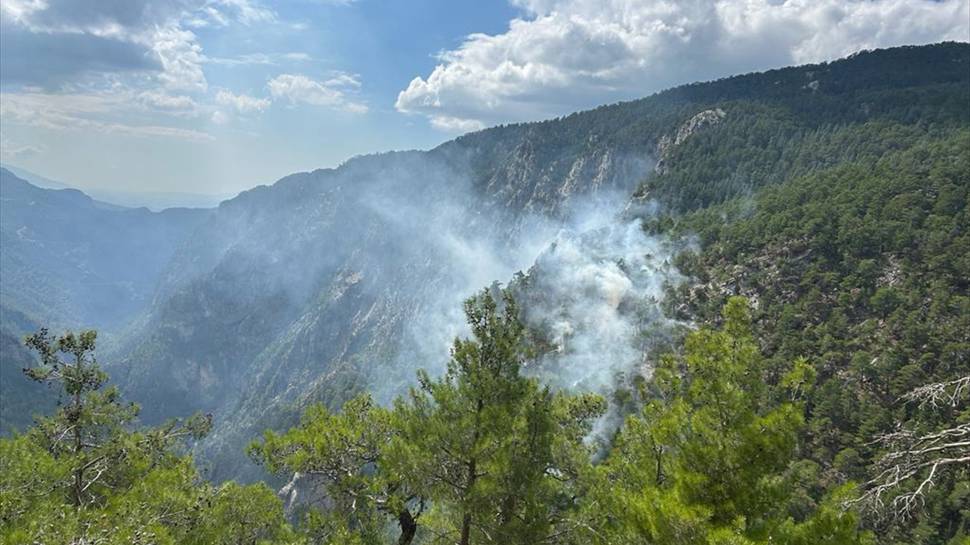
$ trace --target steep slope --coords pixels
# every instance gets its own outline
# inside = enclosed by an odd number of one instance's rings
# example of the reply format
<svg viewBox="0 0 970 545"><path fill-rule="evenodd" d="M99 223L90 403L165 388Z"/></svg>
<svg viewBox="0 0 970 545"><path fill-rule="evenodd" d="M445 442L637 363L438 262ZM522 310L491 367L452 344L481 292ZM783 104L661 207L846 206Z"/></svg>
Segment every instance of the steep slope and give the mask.
<svg viewBox="0 0 970 545"><path fill-rule="evenodd" d="M173 209L154 214L146 209L127 209L98 202L79 191L71 189L55 190L37 188L4 169L0 173L0 235L2 242L0 269L4 279L0 296L3 306L23 313L35 321L57 327L81 327L114 328L122 325L149 302L159 275L183 239L207 214L205 210Z"/></svg>
<svg viewBox="0 0 970 545"><path fill-rule="evenodd" d="M31 380L23 374L23 369L33 366L37 357L28 351L23 342L24 336L37 330L40 326L19 313L5 308L0 308L3 322L0 332L0 434L8 434L16 430L21 431L25 430L32 424L34 415L49 414L56 406L58 399L52 391L44 386Z"/></svg>
<svg viewBox="0 0 970 545"><path fill-rule="evenodd" d="M461 319L445 324L446 332L429 321L451 321L463 298L480 287L529 265L543 242L554 234L553 228L569 218L572 199L613 192L629 193L648 165L646 161L616 161L597 170L599 181L583 180L578 191L531 176L519 185L469 177L465 155L443 151L395 153L356 159L337 169L290 176L270 188L257 188L223 204L180 251L159 288L160 297L148 322L114 375L139 395L148 420L196 410L215 411L223 425L211 440L222 443L224 430L230 458L238 458L239 447L253 430L281 420L279 414L312 397L338 400L369 384L380 368L389 394L411 380L413 365L403 359L423 359L429 351L440 359ZM508 205L508 198L522 201L522 210Z"/></svg>
<svg viewBox="0 0 970 545"><path fill-rule="evenodd" d="M166 269L148 317L127 338L112 373L144 404L148 421L198 410L215 412L217 427L206 448L218 477L237 473L240 448L261 427L285 425L311 399L337 404L358 389L367 388L390 395L407 383L415 366L433 368L446 356L449 336L461 330L457 303L475 289L528 268L561 226L578 225L589 207L606 218L619 211L617 204L637 189L627 215L641 215L659 201L667 217L759 191L814 171L903 148L950 134L970 122L970 48L964 43L866 52L838 62L777 70L678 88L642 100L612 105L546 122L499 127L463 136L428 152L393 153L357 158L336 169L294 175L226 201L194 232ZM598 261L622 258L605 254Z"/></svg>
<svg viewBox="0 0 970 545"><path fill-rule="evenodd" d="M34 412L41 412L53 402L22 376L21 369L32 360L20 343L22 336L42 326L57 329L98 328L104 333L117 332L149 305L160 274L182 240L208 213L203 210L174 209L156 214L145 209L128 209L95 201L78 190L37 188L4 169L0 169L0 337L0 374L0 395L3 399L0 427L5 431L14 426L23 429Z"/></svg>
<svg viewBox="0 0 970 545"><path fill-rule="evenodd" d="M873 439L896 431L955 426L966 421L967 411L956 402L935 407L905 402L903 395L925 384L952 380L970 374L970 132L966 129L933 138L898 142L907 148L870 156L804 176L757 194L753 199L736 199L653 226L699 239L700 245L676 258L679 268L696 280L675 290L668 303L674 314L704 323L717 322L722 304L730 295L744 295L754 303L758 336L772 369L780 369L798 358L806 357L817 374L815 388L807 393L805 448L791 465L805 485L805 501L819 501L819 492L852 480L863 484L883 471L874 463L885 447ZM960 543L970 532L968 472L966 464L939 473L913 517L883 518L867 512L867 524L879 531L881 543Z"/></svg>

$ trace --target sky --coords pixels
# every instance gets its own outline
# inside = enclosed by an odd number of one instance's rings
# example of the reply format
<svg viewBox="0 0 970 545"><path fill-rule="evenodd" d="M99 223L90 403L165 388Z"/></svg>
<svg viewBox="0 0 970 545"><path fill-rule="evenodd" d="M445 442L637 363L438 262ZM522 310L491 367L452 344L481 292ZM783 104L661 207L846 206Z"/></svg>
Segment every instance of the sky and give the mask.
<svg viewBox="0 0 970 545"><path fill-rule="evenodd" d="M672 86L758 70L836 59L863 49L970 39L970 0L283 0L4 0L0 5L0 161L82 188L228 195L300 171L336 166L352 156L396 149L427 149L462 133L504 123L544 119L617 101L643 97Z"/></svg>

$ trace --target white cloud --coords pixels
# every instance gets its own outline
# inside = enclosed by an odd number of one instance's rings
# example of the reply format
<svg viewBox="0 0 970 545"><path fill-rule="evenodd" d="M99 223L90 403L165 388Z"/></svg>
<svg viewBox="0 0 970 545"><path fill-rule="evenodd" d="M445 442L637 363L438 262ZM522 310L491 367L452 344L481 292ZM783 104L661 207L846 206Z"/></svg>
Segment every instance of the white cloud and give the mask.
<svg viewBox="0 0 970 545"><path fill-rule="evenodd" d="M479 120L473 119L466 119L458 118L442 115L436 115L431 117L430 122L435 128L444 132L461 133L465 133L480 130L485 128L485 124Z"/></svg>
<svg viewBox="0 0 970 545"><path fill-rule="evenodd" d="M45 9L48 3L43 0L5 0L0 6L0 13L6 15L15 21L20 22L26 20L35 12Z"/></svg>
<svg viewBox="0 0 970 545"><path fill-rule="evenodd" d="M156 91L146 91L139 94L138 97L141 101L145 105L158 110L173 112L186 112L195 110L197 106L196 102L190 97L185 95L171 95Z"/></svg>
<svg viewBox="0 0 970 545"><path fill-rule="evenodd" d="M272 22L276 20L276 16L275 12L256 3L248 0L217 0L216 4L235 12L237 20L244 24L263 23Z"/></svg>
<svg viewBox="0 0 970 545"><path fill-rule="evenodd" d="M81 75L89 76L134 71L151 75L166 88L184 92L206 92L207 82L202 67L205 60L198 38L189 28L224 27L234 23L249 25L277 22L276 13L255 0L127 0L119 2L87 2L80 4L74 0L11 0L2 2L4 33L12 37L4 47L5 80L22 80L54 88L66 80L74 84ZM18 62L25 55L31 55L31 63Z"/></svg>
<svg viewBox="0 0 970 545"><path fill-rule="evenodd" d="M446 130L549 117L611 101L639 97L674 85L772 67L834 59L862 49L953 40L970 40L970 0L680 0L512 0L528 15L511 21L508 31L497 35L473 34L457 49L440 54L440 64L425 78L417 77L397 96L398 111L427 115L434 126Z"/></svg>
<svg viewBox="0 0 970 545"><path fill-rule="evenodd" d="M233 57L206 57L205 61L209 63L230 66L263 65L278 65L285 61L294 62L306 62L314 60L309 54L302 52L288 52L286 53L277 53L273 54L259 53L244 54Z"/></svg>
<svg viewBox="0 0 970 545"><path fill-rule="evenodd" d="M204 56L195 35L190 31L182 29L179 25L172 24L157 28L149 35L139 39L144 39L158 59L164 69L159 77L164 86L173 90L186 91L200 91L204 92L207 88L207 82L202 67Z"/></svg>
<svg viewBox="0 0 970 545"><path fill-rule="evenodd" d="M177 138L195 141L212 140L212 135L188 127L168 126L173 117L182 119L177 124L187 125L187 119L211 116L216 122L228 122L230 113L258 112L268 106L270 100L220 91L213 99L206 96L209 86L204 69L207 60L198 36L190 28L219 28L234 24L253 25L277 22L276 12L253 0L126 0L119 2L77 2L73 0L11 0L0 5L4 38L2 54L4 92L4 124L38 127L54 130L128 134L133 136ZM267 55L271 62L308 60L308 56L299 52Z"/></svg>
<svg viewBox="0 0 970 545"><path fill-rule="evenodd" d="M228 123L230 120L229 116L225 113L221 111L214 111L211 117L212 122L218 125L222 125Z"/></svg>
<svg viewBox="0 0 970 545"><path fill-rule="evenodd" d="M271 101L266 98L258 98L243 94L237 95L225 90L221 90L215 95L216 102L220 105L230 107L239 113L244 114L261 112L270 105Z"/></svg>
<svg viewBox="0 0 970 545"><path fill-rule="evenodd" d="M299 74L282 74L270 80L267 84L273 99L286 99L291 103L305 103L353 113L366 113L368 109L367 105L350 96L360 85L359 79L352 75L339 73L324 81L318 81Z"/></svg>
<svg viewBox="0 0 970 545"><path fill-rule="evenodd" d="M212 136L204 132L178 127L153 124L136 124L114 120L112 116L121 116L131 107L130 96L124 93L110 94L52 94L32 92L17 93L3 93L0 102L0 115L7 123L24 125L60 131L93 131L108 134L120 134L138 137L161 137L197 141L213 140Z"/></svg>

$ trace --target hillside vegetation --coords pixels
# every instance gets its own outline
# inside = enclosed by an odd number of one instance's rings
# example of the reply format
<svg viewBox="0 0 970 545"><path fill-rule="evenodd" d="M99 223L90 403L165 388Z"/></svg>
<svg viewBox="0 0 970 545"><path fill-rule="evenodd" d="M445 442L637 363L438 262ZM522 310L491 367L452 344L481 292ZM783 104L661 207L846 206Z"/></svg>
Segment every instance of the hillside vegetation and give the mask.
<svg viewBox="0 0 970 545"><path fill-rule="evenodd" d="M970 540L970 86L970 45L950 43L861 53L837 62L777 70L673 89L654 96L540 123L505 126L466 135L433 150L360 157L335 170L294 175L221 204L179 245L140 320L109 353L107 369L133 399L145 404L140 423L89 359L94 337L32 337L31 346L45 361L22 381L21 400L40 395L29 379L63 385L61 408L23 434L0 440L0 527L6 543L69 542L82 536L118 543L211 543L883 544L966 545ZM570 279L555 267L573 262L632 286L605 307L637 357L608 367L609 388L555 380L570 373L587 322L568 321L591 300L616 295ZM623 205L574 239L550 236L551 246L528 260L497 259L533 242L530 233L567 225L582 204L620 193ZM227 479L241 477L285 484L280 498L260 484L245 487ZM608 251L616 234L650 243L625 246L626 255ZM562 258L590 247L600 251L582 262ZM507 275L508 289L491 283L482 270ZM593 344L603 360L628 352ZM92 441L64 439L82 428ZM468 328L454 329L461 308ZM108 524L129 524L112 537Z"/></svg>

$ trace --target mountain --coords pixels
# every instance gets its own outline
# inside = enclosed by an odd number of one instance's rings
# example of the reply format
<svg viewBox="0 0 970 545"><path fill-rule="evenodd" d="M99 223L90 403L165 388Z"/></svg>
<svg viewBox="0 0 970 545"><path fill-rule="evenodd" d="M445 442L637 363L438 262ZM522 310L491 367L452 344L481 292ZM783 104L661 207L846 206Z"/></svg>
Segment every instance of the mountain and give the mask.
<svg viewBox="0 0 970 545"><path fill-rule="evenodd" d="M615 392L611 416L620 418L664 349L675 348L683 329L718 322L721 303L732 294L748 295L755 304L759 340L773 362L808 356L819 372L821 388L808 404L811 449L795 468L828 487L844 482L846 474L861 480L876 453L864 443L907 411L894 405L894 395L910 385L966 369L966 274L959 248L966 228L966 131L970 123L970 44L949 43L860 53L836 62L787 68L675 88L640 100L610 105L544 122L502 126L461 136L434 149L357 157L334 169L295 174L223 202L210 211L105 210L82 195L12 185L27 197L4 202L3 232L4 268L4 303L28 318L20 328L87 324L116 331L103 361L127 394L143 405L143 421L154 422L200 410L214 414L214 431L198 448L214 479L261 476L241 451L262 429L290 427L307 404L320 400L334 407L365 388L384 402L413 384L415 368L440 371L453 336L464 332L460 301L497 280L513 286L542 355L537 373L552 385ZM79 277L131 282L123 294L114 283L80 293L72 285ZM951 482L934 505L959 511L958 486ZM925 343L928 357L949 363L931 364L916 353ZM36 201L47 212L26 217ZM909 244L927 253L904 254ZM83 243L83 257L68 251ZM883 289L907 286L905 295ZM914 543L905 532L893 540ZM873 385L896 380L889 390Z"/></svg>
<svg viewBox="0 0 970 545"><path fill-rule="evenodd" d="M678 271L662 268L679 251L663 243L667 235L630 242L617 227L632 218L673 217L755 195L763 188L785 184L811 173L868 160L949 136L968 124L970 48L964 43L864 52L837 62L776 70L676 88L642 100L607 106L545 122L504 126L469 134L429 151L390 153L356 158L337 168L293 175L222 203L181 246L162 276L151 309L114 355L113 375L144 405L148 422L200 410L216 414L216 430L202 447L217 478L247 472L238 452L259 429L289 425L308 402L321 400L335 406L360 389L369 389L385 399L410 385L415 367L440 368L451 336L461 332L460 300L493 281L507 281L545 255L520 284L545 287L544 292L522 294L562 318L555 324L537 324L552 342L595 355L576 328L596 330L569 289L610 295L605 281L616 279L623 295L604 310L622 343L633 342L642 354L596 372L610 374L649 364L650 346L642 339L645 329L656 328L649 342L665 343L668 319L651 310L632 310L631 293L663 300L662 284L678 282ZM569 263L592 267L592 281L561 273ZM659 259L629 267L630 247ZM591 364L590 356L549 363L551 369Z"/></svg>
<svg viewBox="0 0 970 545"><path fill-rule="evenodd" d="M933 410L899 401L913 388L966 375L970 358L970 286L967 237L970 227L970 44L948 43L863 52L836 62L780 69L680 87L636 101L615 104L543 122L502 126L462 136L431 150L387 153L354 158L337 168L294 174L203 210L176 209L156 212L105 205L73 189L42 189L1 170L0 331L3 430L25 425L30 411L47 410L56 402L18 372L32 359L17 339L37 327L99 327L109 336L100 356L125 393L143 405L142 420L150 424L199 411L212 413L215 427L196 452L213 479L266 477L243 456L243 447L266 428L286 429L312 401L336 407L364 389L384 403L413 385L416 368L440 373L453 336L465 333L461 301L497 281L508 284L520 304L538 358L526 371L553 387L602 392L610 396L610 411L594 433L608 442L616 422L657 393L650 376L663 352L681 350L684 331L720 323L725 300L741 294L752 304L753 331L773 385L793 361L804 358L816 385L802 393L805 427L784 477L800 492L787 510L795 520L848 481L863 483L879 474L882 449L873 439L896 431L966 422L957 406ZM964 470L942 474L924 498L925 517L868 524L884 543L956 543L970 532L970 499Z"/></svg>
<svg viewBox="0 0 970 545"><path fill-rule="evenodd" d="M18 339L42 326L54 329L96 328L109 333L117 333L149 306L160 275L185 237L209 213L203 210L172 209L157 213L144 209L128 209L97 201L75 189L45 189L34 186L5 169L0 169L0 292L0 338L3 348L0 358L2 371L3 429L29 424L31 413L14 407L29 384L20 372L27 356Z"/></svg>
<svg viewBox="0 0 970 545"><path fill-rule="evenodd" d="M114 205L119 207L136 208L144 207L156 212L171 208L212 208L217 206L220 202L233 196L228 194L216 195L182 192L160 191L127 191L114 189L96 188L90 188L82 190L88 195L106 205ZM0 167L35 186L47 189L78 189L70 185L44 177L22 168L7 164L0 164Z"/></svg>
<svg viewBox="0 0 970 545"><path fill-rule="evenodd" d="M791 461L791 472L806 486L805 506L817 505L819 491L854 482L867 491L888 474L883 456L897 448L893 440L937 427L966 426L966 403L957 396L952 403L920 403L907 396L928 384L945 383L970 375L970 184L970 132L966 124L960 129L925 136L884 128L855 141L855 160L807 173L743 199L735 199L676 217L657 218L651 228L693 241L693 247L679 255L674 263L693 280L671 291L666 302L671 315L705 324L718 323L724 302L732 295L743 295L754 305L757 336L769 369L782 369L804 357L816 375L806 396L805 423L799 455ZM867 526L877 531L879 543L961 544L970 532L967 468L966 463L936 474L913 516L885 516L897 512L891 500L918 487L925 474L885 493L883 507L864 512Z"/></svg>
<svg viewBox="0 0 970 545"><path fill-rule="evenodd" d="M3 242L2 269L4 280L1 292L4 306L22 312L36 321L58 327L75 327L88 326L111 329L123 325L149 303L159 276L186 235L208 215L207 210L171 209L158 213L143 209L128 209L102 203L75 189L39 189L3 168L0 172L0 188L2 192L0 230Z"/></svg>
<svg viewBox="0 0 970 545"><path fill-rule="evenodd" d="M0 168L4 169L15 176L30 183L35 186L46 189L75 189L67 184L50 179L33 173L25 169L4 163L0 163Z"/></svg>
<svg viewBox="0 0 970 545"><path fill-rule="evenodd" d="M528 138L508 149L509 161L476 176L468 175L478 154L470 145L427 152L402 152L356 159L336 169L289 176L270 188L258 188L222 204L177 253L158 290L159 298L114 375L143 401L147 420L199 410L220 414L222 426L211 439L225 445L226 458L237 459L238 447L251 430L275 423L310 399L340 400L363 387L395 394L411 381L415 364L431 367L442 362L452 335L460 330L460 301L484 285L528 267L540 249L589 197L629 193L648 165L615 149L590 147L580 155L559 157L557 163L536 164ZM560 169L563 175L534 176L520 172L522 167L536 171Z"/></svg>

